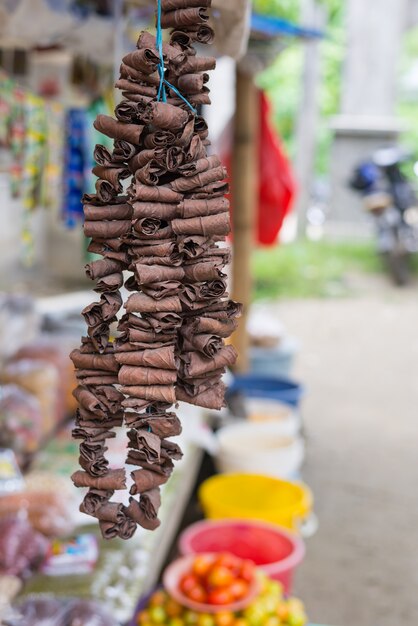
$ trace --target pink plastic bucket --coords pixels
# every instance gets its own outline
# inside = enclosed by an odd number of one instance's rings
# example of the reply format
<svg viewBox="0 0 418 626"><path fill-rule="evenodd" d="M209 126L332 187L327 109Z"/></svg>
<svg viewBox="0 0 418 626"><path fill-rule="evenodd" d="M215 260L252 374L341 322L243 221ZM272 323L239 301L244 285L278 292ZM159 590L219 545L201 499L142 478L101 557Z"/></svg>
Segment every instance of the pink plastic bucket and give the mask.
<svg viewBox="0 0 418 626"><path fill-rule="evenodd" d="M291 593L294 570L302 562L305 552L304 543L300 537L287 532L280 527L252 520L223 520L219 521L202 521L191 526L182 533L179 540L179 550L184 555L208 552L229 552L243 559L250 559L266 573L269 577L282 583L286 593Z"/></svg>

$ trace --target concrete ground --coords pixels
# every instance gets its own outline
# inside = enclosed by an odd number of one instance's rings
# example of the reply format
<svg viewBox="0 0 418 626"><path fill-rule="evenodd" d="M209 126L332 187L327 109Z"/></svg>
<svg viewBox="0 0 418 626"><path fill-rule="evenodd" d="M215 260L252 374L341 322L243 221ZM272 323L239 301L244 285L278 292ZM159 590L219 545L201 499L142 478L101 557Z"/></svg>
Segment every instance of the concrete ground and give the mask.
<svg viewBox="0 0 418 626"><path fill-rule="evenodd" d="M274 307L290 332L301 339L302 349L296 363L295 376L306 384L308 391L303 407L307 439L307 460L303 477L314 491L320 527L316 535L307 542L308 553L297 579L296 592L305 600L311 621L336 626L411 626L418 623L418 286L400 290L391 287L385 277L377 279L355 279L356 295L347 299L281 302Z"/></svg>

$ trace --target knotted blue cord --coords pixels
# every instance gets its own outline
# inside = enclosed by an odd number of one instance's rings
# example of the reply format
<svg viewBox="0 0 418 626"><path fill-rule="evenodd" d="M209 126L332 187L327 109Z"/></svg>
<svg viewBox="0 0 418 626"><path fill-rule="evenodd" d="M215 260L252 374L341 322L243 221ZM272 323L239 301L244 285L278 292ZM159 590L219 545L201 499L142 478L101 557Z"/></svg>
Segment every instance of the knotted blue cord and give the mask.
<svg viewBox="0 0 418 626"><path fill-rule="evenodd" d="M185 97L180 93L176 87L175 87L165 79L165 71L163 53L163 36L161 24L161 15L162 13L161 0L157 0L157 27L156 40L160 61L159 60L158 72L160 77L160 81L157 98L160 101L167 102L166 86L174 92L180 99L184 101L194 114L197 115L197 111Z"/></svg>

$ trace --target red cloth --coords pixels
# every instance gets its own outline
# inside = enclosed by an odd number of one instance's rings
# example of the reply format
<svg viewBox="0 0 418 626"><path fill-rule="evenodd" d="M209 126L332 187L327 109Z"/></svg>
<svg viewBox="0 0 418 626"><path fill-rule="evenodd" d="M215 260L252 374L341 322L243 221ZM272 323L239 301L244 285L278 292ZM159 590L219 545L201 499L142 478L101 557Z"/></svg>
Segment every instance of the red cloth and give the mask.
<svg viewBox="0 0 418 626"><path fill-rule="evenodd" d="M260 144L259 167L259 195L258 218L258 240L260 244L270 245L275 243L282 227L284 219L290 211L296 192L296 186L290 162L285 153L280 138L271 121L271 109L269 101L264 93L260 91Z"/></svg>
<svg viewBox="0 0 418 626"><path fill-rule="evenodd" d="M259 155L259 196L256 221L257 229L256 243L263 245L271 245L276 243L286 215L290 212L296 192L296 185L292 170L291 164L285 153L281 140L271 121L271 108L267 96L260 90L260 129L259 144L260 148ZM232 125L228 125L220 139L218 148L224 163L232 175L231 145L233 138Z"/></svg>

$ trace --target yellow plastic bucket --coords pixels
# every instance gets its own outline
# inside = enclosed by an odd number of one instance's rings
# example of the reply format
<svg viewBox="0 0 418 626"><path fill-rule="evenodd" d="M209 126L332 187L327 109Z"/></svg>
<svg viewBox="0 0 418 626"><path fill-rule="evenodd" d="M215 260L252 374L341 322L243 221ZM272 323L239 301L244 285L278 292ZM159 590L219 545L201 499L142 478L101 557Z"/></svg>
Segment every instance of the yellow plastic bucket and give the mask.
<svg viewBox="0 0 418 626"><path fill-rule="evenodd" d="M295 532L299 532L305 520L309 518L313 505L313 496L309 488L303 483L290 482L262 475L246 474L237 474L233 473L215 476L205 481L199 489L199 499L205 515L208 519L255 519L279 525Z"/></svg>

